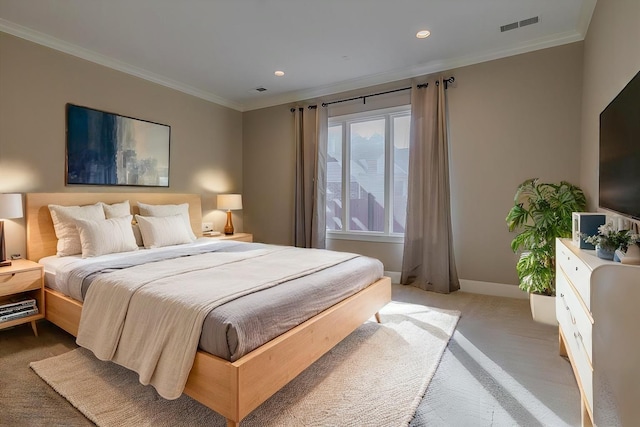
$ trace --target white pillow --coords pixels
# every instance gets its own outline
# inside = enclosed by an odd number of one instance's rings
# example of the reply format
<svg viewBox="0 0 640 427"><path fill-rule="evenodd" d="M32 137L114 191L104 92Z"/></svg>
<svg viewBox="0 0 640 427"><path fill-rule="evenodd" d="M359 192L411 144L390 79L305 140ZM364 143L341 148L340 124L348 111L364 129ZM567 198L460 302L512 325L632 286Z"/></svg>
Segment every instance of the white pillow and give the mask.
<svg viewBox="0 0 640 427"><path fill-rule="evenodd" d="M192 240L196 240L196 237L192 230L189 215L189 204L185 203L178 205L151 205L138 202L140 213L140 215L150 217L163 217L175 215L182 215L188 232ZM145 246L146 248L146 241Z"/></svg>
<svg viewBox="0 0 640 427"><path fill-rule="evenodd" d="M138 247L143 247L144 245L142 236L139 225L138 226L137 222L134 224L132 224L132 230Z"/></svg>
<svg viewBox="0 0 640 427"><path fill-rule="evenodd" d="M110 204L101 203L104 210L105 216L107 219L124 217L127 216L131 216L131 212L130 205L128 199L126 201L109 205Z"/></svg>
<svg viewBox="0 0 640 427"><path fill-rule="evenodd" d="M109 205L109 204L102 203L103 208L107 219L124 217L128 216L132 217L130 205L129 200L126 201ZM137 224L132 224L132 229L138 246L141 247L143 246L142 238Z"/></svg>
<svg viewBox="0 0 640 427"><path fill-rule="evenodd" d="M81 206L70 206L48 205L52 219L56 236L58 240L57 245L57 255L61 257L78 254L82 253L82 248L78 231L76 227L76 219L97 220L105 220L105 215L101 203L97 203L93 205Z"/></svg>
<svg viewBox="0 0 640 427"><path fill-rule="evenodd" d="M136 215L136 219L141 232L145 248L154 248L194 242L195 239L190 236L187 227L184 222L182 215L176 215L160 217L147 217Z"/></svg>
<svg viewBox="0 0 640 427"><path fill-rule="evenodd" d="M106 254L122 252L133 251L138 249L131 224L132 218L132 214L125 217L97 220L84 220L80 219L76 220L76 226L79 233L82 249L82 258L94 257Z"/></svg>

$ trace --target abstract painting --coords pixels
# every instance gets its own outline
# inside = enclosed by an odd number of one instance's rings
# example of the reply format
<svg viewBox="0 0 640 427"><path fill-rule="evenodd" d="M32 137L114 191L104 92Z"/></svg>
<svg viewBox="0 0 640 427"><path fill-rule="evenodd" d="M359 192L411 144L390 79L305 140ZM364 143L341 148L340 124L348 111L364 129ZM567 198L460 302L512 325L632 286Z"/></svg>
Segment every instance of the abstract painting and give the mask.
<svg viewBox="0 0 640 427"><path fill-rule="evenodd" d="M169 162L170 126L128 117L67 103L67 135L66 184L136 186L148 186L169 187Z"/></svg>

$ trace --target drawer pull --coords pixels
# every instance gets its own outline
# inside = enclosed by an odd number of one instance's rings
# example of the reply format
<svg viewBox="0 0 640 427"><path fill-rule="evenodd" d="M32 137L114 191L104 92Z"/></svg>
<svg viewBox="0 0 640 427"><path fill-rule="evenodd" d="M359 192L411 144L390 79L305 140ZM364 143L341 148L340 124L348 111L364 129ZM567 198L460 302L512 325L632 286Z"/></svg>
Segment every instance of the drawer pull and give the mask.
<svg viewBox="0 0 640 427"><path fill-rule="evenodd" d="M566 302L563 292L562 294L561 292L560 296L566 309L569 313L571 320L572 324L576 325L576 320L572 313L571 312L570 308Z"/></svg>
<svg viewBox="0 0 640 427"><path fill-rule="evenodd" d="M576 265L575 270L578 271L578 267Z"/></svg>
<svg viewBox="0 0 640 427"><path fill-rule="evenodd" d="M574 332L573 334L577 341L579 338L581 346L585 355L587 359L587 361L592 372L593 372L593 367L586 347L584 343L582 335L578 332Z"/></svg>

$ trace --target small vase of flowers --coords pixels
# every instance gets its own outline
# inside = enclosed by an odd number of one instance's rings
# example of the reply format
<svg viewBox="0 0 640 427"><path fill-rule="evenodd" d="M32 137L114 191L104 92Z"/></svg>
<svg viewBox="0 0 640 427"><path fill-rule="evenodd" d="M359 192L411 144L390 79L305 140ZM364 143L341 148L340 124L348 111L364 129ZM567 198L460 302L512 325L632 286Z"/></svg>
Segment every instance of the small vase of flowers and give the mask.
<svg viewBox="0 0 640 427"><path fill-rule="evenodd" d="M640 235L634 233L630 230L617 230L614 226L612 221L610 221L605 224L598 227L598 234L593 236L583 236L586 242L590 243L596 246L596 255L603 259L612 260L614 259L615 251L619 249L626 253L628 246L634 244L640 240Z"/></svg>

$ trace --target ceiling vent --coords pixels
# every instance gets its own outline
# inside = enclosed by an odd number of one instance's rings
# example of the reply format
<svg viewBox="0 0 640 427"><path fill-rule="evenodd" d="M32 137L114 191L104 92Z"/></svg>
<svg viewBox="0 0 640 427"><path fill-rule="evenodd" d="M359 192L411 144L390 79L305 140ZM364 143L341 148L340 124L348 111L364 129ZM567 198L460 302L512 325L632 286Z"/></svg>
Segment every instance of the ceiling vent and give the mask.
<svg viewBox="0 0 640 427"><path fill-rule="evenodd" d="M510 24L504 25L500 27L502 33L503 32L511 30L516 29L520 26L519 25L518 22L515 22Z"/></svg>
<svg viewBox="0 0 640 427"><path fill-rule="evenodd" d="M531 25L539 22L539 17L537 16L523 20L519 22L519 26L522 27L529 25Z"/></svg>
<svg viewBox="0 0 640 427"><path fill-rule="evenodd" d="M267 89L263 87L259 87L255 89L256 91L261 92L267 91Z"/></svg>
<svg viewBox="0 0 640 427"><path fill-rule="evenodd" d="M511 30L530 25L535 24L539 22L539 18L540 17L537 16L530 18L517 22L514 22L509 24L503 25L500 27L500 31L503 32Z"/></svg>

